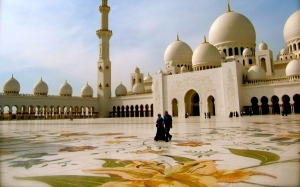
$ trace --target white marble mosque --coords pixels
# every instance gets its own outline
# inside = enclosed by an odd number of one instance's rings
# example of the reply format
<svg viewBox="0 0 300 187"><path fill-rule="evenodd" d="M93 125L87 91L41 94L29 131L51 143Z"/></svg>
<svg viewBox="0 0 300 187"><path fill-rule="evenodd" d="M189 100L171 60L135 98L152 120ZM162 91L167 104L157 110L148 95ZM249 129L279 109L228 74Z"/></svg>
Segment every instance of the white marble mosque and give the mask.
<svg viewBox="0 0 300 187"><path fill-rule="evenodd" d="M285 110L289 113L300 113L300 10L291 13L283 28L283 35L286 45L273 60L273 52L266 43L262 42L257 45L255 28L249 19L236 11L231 11L229 3L226 12L220 15L212 24L209 32L208 39L204 36L203 42L193 51L187 43L174 36L175 41L166 48L164 56L165 70L159 70L156 74L144 76L138 66L130 76L131 80L130 88L126 88L122 83L115 89L115 96L112 96L111 80L117 78L111 76L112 65L109 56L110 47L109 42L113 32L109 28L109 21L108 17L110 10L107 0L103 0L99 8L101 15L101 29L96 31L100 44L97 74L98 85L95 92L88 83L81 89L81 96L72 96L72 86L65 81L59 89L59 95L48 95L48 85L41 79L34 85L33 93L27 94L20 93L21 84L12 76L3 84L3 91L0 95L0 120L19 119L35 119L40 118L51 119L74 118L139 117L150 117L167 110L174 116L183 116L187 113L191 116L201 116L207 111L214 116L226 116L233 111L257 114L278 114Z"/></svg>
<svg viewBox="0 0 300 187"><path fill-rule="evenodd" d="M144 76L138 66L131 75L131 85L128 90L122 83L115 89L115 97L111 96L111 71L112 67L109 57L109 41L112 34L108 26L108 16L110 9L106 0L102 0L102 4L99 8L102 15L101 29L96 32L100 40L100 46L98 66L98 82L96 96L91 86L87 84L81 89L81 96L72 96L72 87L65 81L59 89L59 95L48 95L48 85L41 78L34 86L32 94L21 94L20 84L13 76L4 83L3 91L0 95L0 187L93 187L97 186L110 187L288 187L300 186L300 59L300 9L290 15L282 31L287 46L278 53L276 60L265 42L260 43L256 51L256 33L251 21L239 13L231 11L229 3L226 12L213 22L207 39L203 37L203 42L193 52L188 44L180 40L179 36L174 37L175 41L168 46L164 54L165 70L159 70L156 74ZM170 131L173 137L169 142L153 140L157 130L155 123L157 114L167 110L173 117L173 126ZM251 115L228 117L231 111L244 112ZM211 118L204 117L204 112L211 112ZM277 115L283 112L287 115ZM190 116L185 118L187 112Z"/></svg>

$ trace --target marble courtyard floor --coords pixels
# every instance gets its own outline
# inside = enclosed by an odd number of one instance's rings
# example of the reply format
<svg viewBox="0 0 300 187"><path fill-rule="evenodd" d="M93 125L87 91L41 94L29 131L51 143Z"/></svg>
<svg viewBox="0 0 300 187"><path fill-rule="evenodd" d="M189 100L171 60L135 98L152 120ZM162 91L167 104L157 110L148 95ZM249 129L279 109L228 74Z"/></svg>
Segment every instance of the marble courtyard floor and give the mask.
<svg viewBox="0 0 300 187"><path fill-rule="evenodd" d="M175 118L171 132L173 136L171 142L157 141L153 140L156 131L155 122L156 118L120 118L98 119L52 120L18 121L0 121L0 141L1 186L10 187L20 187L24 186L33 187L60 186L64 187L115 186L225 186L229 187L260 186L300 186L300 115L291 115L284 117L277 115L236 117L235 118L219 117L213 117L207 120L203 117Z"/></svg>

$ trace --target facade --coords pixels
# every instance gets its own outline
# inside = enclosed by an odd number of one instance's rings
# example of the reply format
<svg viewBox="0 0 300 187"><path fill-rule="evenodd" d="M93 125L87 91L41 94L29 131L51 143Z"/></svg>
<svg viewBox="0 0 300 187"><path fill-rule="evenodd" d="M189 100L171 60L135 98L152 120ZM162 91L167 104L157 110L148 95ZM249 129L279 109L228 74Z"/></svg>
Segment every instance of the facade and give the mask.
<svg viewBox="0 0 300 187"><path fill-rule="evenodd" d="M150 117L167 110L174 116L183 116L187 113L191 116L198 116L208 112L212 115L226 116L231 112L238 112L245 111L246 113L261 114L300 113L300 9L292 14L288 19L283 29L283 35L287 46L279 52L275 61L273 57L273 53L264 42L260 43L256 52L256 34L255 29L250 20L241 14L230 10L230 5L228 4L227 12L218 17L212 25L209 32L209 40L204 36L203 42L193 52L188 44L180 40L179 35L167 48L164 55L165 70L159 70L157 74L145 76L137 66L131 76L131 88L127 89L122 83L115 89L115 97L112 97L111 91L111 62L109 58L110 47L109 43L112 33L108 25L108 15L110 11L107 0L103 0L99 10L101 14L101 29L96 31L100 43L97 73L98 78L97 97L93 98L93 89L87 84L82 89L81 97L72 97L72 88L66 81L60 88L58 96L48 96L48 85L41 79L34 87L33 94L20 94L20 83L12 77L4 84L3 91L0 95L0 119L33 119L42 117L49 119L64 118L105 117Z"/></svg>

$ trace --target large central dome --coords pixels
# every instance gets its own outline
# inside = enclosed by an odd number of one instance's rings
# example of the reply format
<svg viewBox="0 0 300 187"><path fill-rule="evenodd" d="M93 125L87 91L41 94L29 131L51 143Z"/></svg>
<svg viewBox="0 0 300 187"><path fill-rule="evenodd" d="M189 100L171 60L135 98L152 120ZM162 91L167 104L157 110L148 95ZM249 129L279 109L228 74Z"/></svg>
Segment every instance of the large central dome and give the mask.
<svg viewBox="0 0 300 187"><path fill-rule="evenodd" d="M256 35L255 30L250 20L243 15L235 12L227 12L217 18L212 25L209 32L209 39L210 43L214 45L218 45L227 43L232 42L246 45L249 44L254 44L256 39Z"/></svg>

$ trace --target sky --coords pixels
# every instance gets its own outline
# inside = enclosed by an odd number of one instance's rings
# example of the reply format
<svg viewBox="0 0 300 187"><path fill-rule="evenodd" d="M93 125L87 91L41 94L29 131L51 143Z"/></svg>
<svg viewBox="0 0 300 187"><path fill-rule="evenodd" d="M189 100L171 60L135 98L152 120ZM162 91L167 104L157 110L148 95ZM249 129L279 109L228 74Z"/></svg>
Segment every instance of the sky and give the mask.
<svg viewBox="0 0 300 187"><path fill-rule="evenodd" d="M99 40L96 34L96 30L100 29L100 13L98 9L102 2L101 0L5 0L0 0L0 84L2 93L4 83L13 75L19 82L21 86L21 93L33 94L34 85L42 78L49 86L49 95L58 95L60 86L66 81L73 87L73 96L80 96L82 87L88 82L94 91L94 97L96 97L97 87L97 63L99 56ZM155 74L160 69L164 70L164 53L169 44L175 41L178 32L180 39L189 45L193 51L203 42L203 37L206 36L209 43L209 31L211 26L216 19L227 11L227 0L113 0L109 0L108 4L111 8L109 15L109 29L113 31L113 35L110 40L110 59L112 63L112 93L114 97L115 89L121 82L131 91L130 82L130 74L134 72L135 67L139 67L144 76ZM256 31L256 51L263 40L273 52L274 56L286 45L283 36L283 27L289 16L300 8L300 0L256 0L230 0L231 10L243 14L252 22Z"/></svg>

